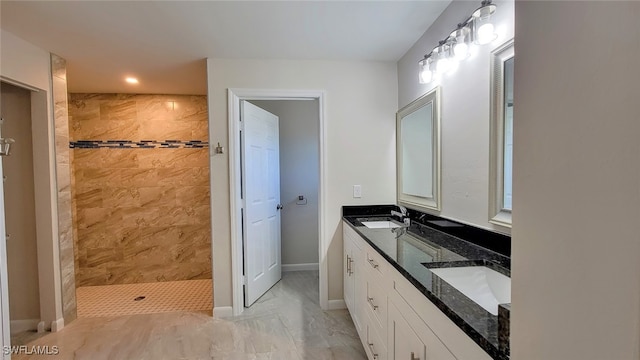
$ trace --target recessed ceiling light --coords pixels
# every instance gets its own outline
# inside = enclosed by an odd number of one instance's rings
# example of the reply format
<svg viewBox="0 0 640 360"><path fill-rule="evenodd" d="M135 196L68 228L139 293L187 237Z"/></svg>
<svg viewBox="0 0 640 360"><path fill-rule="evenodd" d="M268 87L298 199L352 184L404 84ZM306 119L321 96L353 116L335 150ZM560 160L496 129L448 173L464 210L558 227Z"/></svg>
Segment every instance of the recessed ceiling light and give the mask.
<svg viewBox="0 0 640 360"><path fill-rule="evenodd" d="M124 80L128 83L131 84L138 84L139 82L137 78L132 77L128 77Z"/></svg>

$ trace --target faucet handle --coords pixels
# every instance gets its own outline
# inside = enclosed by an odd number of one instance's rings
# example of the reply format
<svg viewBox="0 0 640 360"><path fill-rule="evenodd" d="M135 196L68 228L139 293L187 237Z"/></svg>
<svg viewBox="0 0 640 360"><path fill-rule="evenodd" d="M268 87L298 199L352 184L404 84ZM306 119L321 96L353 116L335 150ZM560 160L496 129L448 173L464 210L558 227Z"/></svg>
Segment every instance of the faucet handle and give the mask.
<svg viewBox="0 0 640 360"><path fill-rule="evenodd" d="M399 208L401 213L402 213L403 217L404 216L407 214L407 210L404 206L398 205Z"/></svg>

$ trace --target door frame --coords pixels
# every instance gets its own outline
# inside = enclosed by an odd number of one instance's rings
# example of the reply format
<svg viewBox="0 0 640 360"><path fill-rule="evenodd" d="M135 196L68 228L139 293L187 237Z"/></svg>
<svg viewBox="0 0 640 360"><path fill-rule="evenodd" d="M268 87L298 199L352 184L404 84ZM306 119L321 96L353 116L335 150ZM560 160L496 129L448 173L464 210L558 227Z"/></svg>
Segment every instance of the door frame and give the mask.
<svg viewBox="0 0 640 360"><path fill-rule="evenodd" d="M52 101L51 80L51 72L49 71L49 87L44 89L0 74L0 81L15 86L31 91L31 118L34 165L37 259L38 269L40 312L40 322L37 330L50 330L56 332L62 329L65 325L63 310L62 285L58 227L58 197L56 171L55 142L55 127ZM8 331L1 333L7 344L10 340L10 318L8 302L8 272L6 260L6 224L4 224L5 209L4 196L0 205L0 214L3 224L3 229L0 233L0 279L4 281L1 292L2 312L2 329ZM0 189L4 189L4 184L0 184Z"/></svg>
<svg viewBox="0 0 640 360"><path fill-rule="evenodd" d="M327 310L329 306L328 293L328 270L327 259L328 245L324 235L325 230L326 186L327 182L325 161L326 157L325 130L325 91L321 90L265 89L252 89L228 88L228 95L229 180L230 194L231 252L232 280L232 310L233 316L239 315L244 311L243 290L243 246L241 214L242 207L240 179L241 164L240 157L241 152L239 139L240 125L240 100L318 100L319 130L319 195L319 226L318 230L319 272L319 300L321 308Z"/></svg>

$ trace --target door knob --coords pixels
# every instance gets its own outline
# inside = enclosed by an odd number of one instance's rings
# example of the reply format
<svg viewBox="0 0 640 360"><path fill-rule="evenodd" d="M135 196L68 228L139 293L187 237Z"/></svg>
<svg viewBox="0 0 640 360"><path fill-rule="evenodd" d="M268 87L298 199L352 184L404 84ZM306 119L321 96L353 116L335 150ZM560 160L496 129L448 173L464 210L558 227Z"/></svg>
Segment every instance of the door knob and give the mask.
<svg viewBox="0 0 640 360"><path fill-rule="evenodd" d="M280 204L277 205L277 210L280 210L284 208L284 206Z"/></svg>

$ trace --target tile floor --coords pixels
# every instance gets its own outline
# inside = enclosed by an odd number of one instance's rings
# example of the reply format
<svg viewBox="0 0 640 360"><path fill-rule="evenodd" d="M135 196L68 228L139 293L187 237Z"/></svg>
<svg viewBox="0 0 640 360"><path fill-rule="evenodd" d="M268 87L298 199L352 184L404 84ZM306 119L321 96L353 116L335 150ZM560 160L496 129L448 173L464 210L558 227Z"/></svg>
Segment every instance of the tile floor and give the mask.
<svg viewBox="0 0 640 360"><path fill-rule="evenodd" d="M36 330L28 330L23 332L11 333L11 346L17 346L24 345L35 340L47 335L49 333L47 332L38 333Z"/></svg>
<svg viewBox="0 0 640 360"><path fill-rule="evenodd" d="M207 311L211 313L213 304L212 297L212 279L206 280L194 280L148 283L116 285L80 287L76 291L78 317L97 317L160 313L180 311ZM140 296L146 297L138 301L133 300Z"/></svg>
<svg viewBox="0 0 640 360"><path fill-rule="evenodd" d="M283 279L238 318L215 319L205 314L196 312L179 312L94 318L79 318L57 333L53 333L30 343L29 346L58 346L60 353L56 356L14 356L13 359L158 359L293 360L365 360L366 355L347 310L322 311L318 304L318 272L289 272L283 274Z"/></svg>

